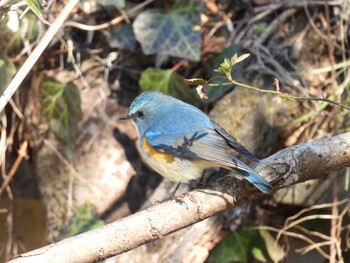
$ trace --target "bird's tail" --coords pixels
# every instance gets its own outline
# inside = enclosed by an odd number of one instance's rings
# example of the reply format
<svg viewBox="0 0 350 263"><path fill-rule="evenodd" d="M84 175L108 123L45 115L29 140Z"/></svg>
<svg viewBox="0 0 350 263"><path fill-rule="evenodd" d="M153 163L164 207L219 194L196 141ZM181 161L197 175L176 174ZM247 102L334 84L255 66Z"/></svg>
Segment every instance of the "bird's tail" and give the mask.
<svg viewBox="0 0 350 263"><path fill-rule="evenodd" d="M256 187L262 192L266 194L271 194L272 192L272 187L270 183L264 178L252 169L247 166L242 162L235 158L235 160L233 160L241 165L239 166L245 166L243 167L247 169L246 170L242 170L237 168L235 170L245 177L244 178L254 185Z"/></svg>

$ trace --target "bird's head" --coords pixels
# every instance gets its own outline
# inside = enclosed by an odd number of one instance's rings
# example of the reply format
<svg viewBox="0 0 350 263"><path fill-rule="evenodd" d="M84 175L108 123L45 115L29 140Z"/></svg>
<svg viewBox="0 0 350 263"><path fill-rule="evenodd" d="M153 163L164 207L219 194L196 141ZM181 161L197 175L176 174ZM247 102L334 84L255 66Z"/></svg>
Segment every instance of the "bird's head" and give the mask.
<svg viewBox="0 0 350 263"><path fill-rule="evenodd" d="M139 134L148 129L148 128L153 122L158 120L156 118L161 115L162 107L161 105L165 102L168 96L162 94L162 93L150 91L146 91L139 95L135 99L130 106L128 112L126 116L120 118L120 120L130 119L136 124Z"/></svg>

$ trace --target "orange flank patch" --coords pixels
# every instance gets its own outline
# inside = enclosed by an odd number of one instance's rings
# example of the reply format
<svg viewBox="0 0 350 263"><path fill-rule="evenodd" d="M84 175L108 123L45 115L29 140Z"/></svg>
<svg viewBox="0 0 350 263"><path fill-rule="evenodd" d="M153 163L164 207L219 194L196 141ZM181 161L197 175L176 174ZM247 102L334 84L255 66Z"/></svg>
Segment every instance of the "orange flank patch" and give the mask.
<svg viewBox="0 0 350 263"><path fill-rule="evenodd" d="M171 163L175 160L174 159L171 153L161 152L157 150L152 146L150 145L146 139L145 137L143 141L143 146L144 152L150 156L154 161L161 163Z"/></svg>

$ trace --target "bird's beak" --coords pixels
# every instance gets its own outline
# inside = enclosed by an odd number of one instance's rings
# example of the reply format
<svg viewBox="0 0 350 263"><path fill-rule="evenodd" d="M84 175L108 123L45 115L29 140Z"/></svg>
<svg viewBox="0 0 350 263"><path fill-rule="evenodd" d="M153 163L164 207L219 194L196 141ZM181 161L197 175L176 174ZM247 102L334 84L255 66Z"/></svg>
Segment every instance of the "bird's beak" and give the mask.
<svg viewBox="0 0 350 263"><path fill-rule="evenodd" d="M129 115L125 115L127 116L120 117L119 120L127 120L131 118L131 116Z"/></svg>

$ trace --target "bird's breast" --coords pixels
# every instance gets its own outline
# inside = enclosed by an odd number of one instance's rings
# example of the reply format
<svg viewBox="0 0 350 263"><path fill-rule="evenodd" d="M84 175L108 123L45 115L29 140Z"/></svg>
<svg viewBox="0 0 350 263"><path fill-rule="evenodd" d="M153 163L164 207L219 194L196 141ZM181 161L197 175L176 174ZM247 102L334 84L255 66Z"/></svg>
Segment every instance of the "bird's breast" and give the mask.
<svg viewBox="0 0 350 263"><path fill-rule="evenodd" d="M143 147L144 153L152 158L155 162L162 163L166 163L171 164L173 161L174 163L174 158L172 154L170 153L163 152L159 151L149 144L146 138L144 138L142 144L143 142Z"/></svg>
<svg viewBox="0 0 350 263"><path fill-rule="evenodd" d="M204 160L192 158L181 157L168 152L163 152L159 151L149 144L145 137L144 139L140 141L139 149L143 159L151 168L164 177L172 181L177 182L187 182L201 177L204 169L208 168L213 166L212 163Z"/></svg>

